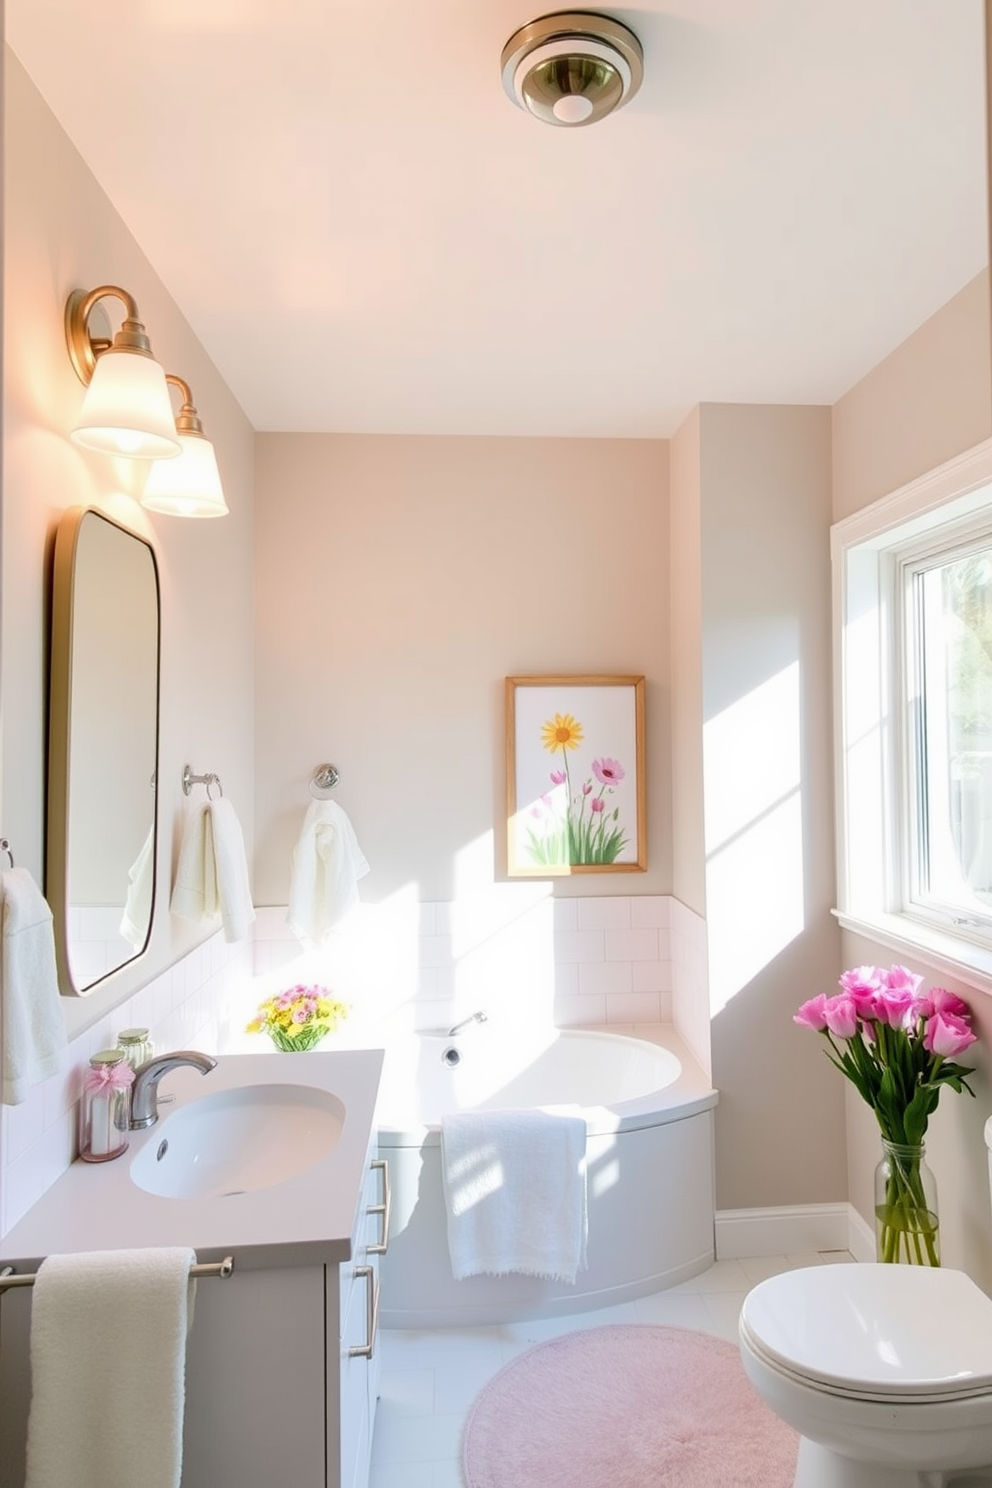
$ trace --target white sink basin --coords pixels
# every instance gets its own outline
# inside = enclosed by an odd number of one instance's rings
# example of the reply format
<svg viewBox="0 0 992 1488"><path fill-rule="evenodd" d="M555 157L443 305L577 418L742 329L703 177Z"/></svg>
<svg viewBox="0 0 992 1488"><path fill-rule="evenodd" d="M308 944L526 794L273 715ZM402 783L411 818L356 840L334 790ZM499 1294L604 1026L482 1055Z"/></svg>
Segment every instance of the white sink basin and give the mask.
<svg viewBox="0 0 992 1488"><path fill-rule="evenodd" d="M344 1126L345 1106L335 1095L314 1086L282 1084L262 1084L236 1087L197 1099L156 1124L130 1168L131 1180L144 1191L169 1198L200 1199L234 1195L271 1187L298 1175L323 1159L339 1141Z"/></svg>

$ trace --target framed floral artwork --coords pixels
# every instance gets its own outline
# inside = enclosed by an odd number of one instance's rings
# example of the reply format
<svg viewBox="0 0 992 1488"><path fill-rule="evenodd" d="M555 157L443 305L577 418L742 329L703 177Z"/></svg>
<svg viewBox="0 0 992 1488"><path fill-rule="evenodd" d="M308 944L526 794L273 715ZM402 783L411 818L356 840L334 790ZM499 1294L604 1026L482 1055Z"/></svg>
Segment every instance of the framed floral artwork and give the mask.
<svg viewBox="0 0 992 1488"><path fill-rule="evenodd" d="M507 868L509 876L543 877L587 873L644 871L647 865L646 836L644 678L638 675L506 677Z"/></svg>

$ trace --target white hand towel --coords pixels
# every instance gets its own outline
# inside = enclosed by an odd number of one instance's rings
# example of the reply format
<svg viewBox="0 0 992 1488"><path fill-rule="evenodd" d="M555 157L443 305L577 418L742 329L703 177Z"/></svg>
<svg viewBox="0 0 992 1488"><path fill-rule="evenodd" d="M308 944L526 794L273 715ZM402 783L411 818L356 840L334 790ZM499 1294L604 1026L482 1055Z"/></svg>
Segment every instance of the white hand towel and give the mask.
<svg viewBox="0 0 992 1488"><path fill-rule="evenodd" d="M2 905L0 924L0 1009L2 1016L2 1102L17 1105L26 1099L29 1087L59 1072L62 1051L67 1043L59 993L50 907L27 870L16 866L0 874Z"/></svg>
<svg viewBox="0 0 992 1488"><path fill-rule="evenodd" d="M456 1112L441 1118L442 1169L447 1213L448 1244L455 1280L478 1274L502 1275L513 1272L574 1284L578 1270L586 1267L587 1215L585 1163L586 1127L584 1119L568 1110L516 1110Z"/></svg>
<svg viewBox="0 0 992 1488"><path fill-rule="evenodd" d="M170 906L173 915L195 921L209 921L219 914L215 865L213 860L212 835L208 841L208 803L202 803L189 811L186 816Z"/></svg>
<svg viewBox="0 0 992 1488"><path fill-rule="evenodd" d="M128 874L129 883L123 916L119 929L121 936L139 950L144 944L151 924L152 901L154 882L154 862L155 828L153 824Z"/></svg>
<svg viewBox="0 0 992 1488"><path fill-rule="evenodd" d="M221 916L226 941L243 940L254 917L242 829L233 808L225 798L201 804L187 815L170 906L173 914L190 920L208 922Z"/></svg>
<svg viewBox="0 0 992 1488"><path fill-rule="evenodd" d="M50 1257L40 1265L33 1292L30 1347L32 1379L27 1448L26 1488L115 1488L140 1484L142 1488L178 1488L181 1480L186 1338L189 1319L190 1267L197 1260L193 1250L179 1247L98 1252Z"/></svg>
<svg viewBox="0 0 992 1488"><path fill-rule="evenodd" d="M247 935L249 927L256 917L252 901L242 828L233 807L225 797L208 803L208 830L211 837L216 881L216 891L226 942L242 941Z"/></svg>
<svg viewBox="0 0 992 1488"><path fill-rule="evenodd" d="M308 808L293 856L287 921L297 938L320 946L330 931L360 901L356 882L369 872L369 865L362 852L347 814L332 800L314 800Z"/></svg>

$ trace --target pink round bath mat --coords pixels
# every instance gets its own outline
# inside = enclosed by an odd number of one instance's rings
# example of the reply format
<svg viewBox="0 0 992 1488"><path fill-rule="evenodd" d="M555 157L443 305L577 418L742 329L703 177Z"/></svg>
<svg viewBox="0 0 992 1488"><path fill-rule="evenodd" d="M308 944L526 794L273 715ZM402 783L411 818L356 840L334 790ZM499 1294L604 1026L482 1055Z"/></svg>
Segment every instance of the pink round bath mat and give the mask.
<svg viewBox="0 0 992 1488"><path fill-rule="evenodd" d="M534 1347L506 1366L487 1384L473 1404L464 1431L464 1469L467 1488L792 1488L798 1449L798 1435L771 1412L746 1377L735 1345L709 1335L675 1327L618 1324L570 1333Z"/></svg>

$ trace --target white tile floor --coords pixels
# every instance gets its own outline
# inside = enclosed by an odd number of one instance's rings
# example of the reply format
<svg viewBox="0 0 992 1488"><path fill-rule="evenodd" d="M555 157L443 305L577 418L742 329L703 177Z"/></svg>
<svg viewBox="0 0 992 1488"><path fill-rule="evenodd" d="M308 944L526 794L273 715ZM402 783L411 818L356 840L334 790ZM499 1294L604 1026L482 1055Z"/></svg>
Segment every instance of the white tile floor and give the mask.
<svg viewBox="0 0 992 1488"><path fill-rule="evenodd" d="M571 1330L619 1322L666 1324L697 1329L737 1342L737 1319L745 1293L764 1277L799 1266L853 1260L846 1250L719 1261L704 1273L673 1288L625 1304L560 1318L498 1325L430 1330L397 1330L381 1333L381 1376L369 1488L464 1488L460 1465L462 1428L470 1405L487 1380L515 1356L532 1345Z"/></svg>

